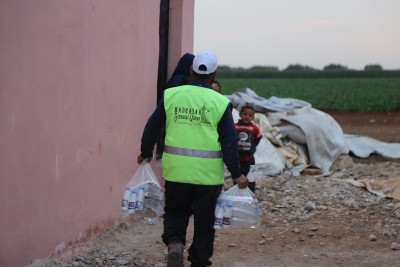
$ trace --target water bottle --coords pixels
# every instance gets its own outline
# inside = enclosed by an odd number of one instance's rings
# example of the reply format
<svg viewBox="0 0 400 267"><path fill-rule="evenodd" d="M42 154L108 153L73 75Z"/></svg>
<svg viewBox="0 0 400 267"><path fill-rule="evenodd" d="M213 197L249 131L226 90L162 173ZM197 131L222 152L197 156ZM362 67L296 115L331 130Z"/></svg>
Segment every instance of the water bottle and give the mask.
<svg viewBox="0 0 400 267"><path fill-rule="evenodd" d="M128 209L128 205L130 194L130 189L127 187L126 187L124 192L123 197L121 204L121 208L123 211L127 211Z"/></svg>
<svg viewBox="0 0 400 267"><path fill-rule="evenodd" d="M223 222L222 226L225 228L230 228L231 226L232 210L232 203L229 202L225 208L224 211L223 218Z"/></svg>
<svg viewBox="0 0 400 267"><path fill-rule="evenodd" d="M136 210L143 210L143 203L145 195L144 189L144 185L141 185L139 191L137 195L136 206Z"/></svg>
<svg viewBox="0 0 400 267"><path fill-rule="evenodd" d="M224 212L224 208L222 204L218 204L216 205L215 214L215 218L214 229L221 229L222 227Z"/></svg>
<svg viewBox="0 0 400 267"><path fill-rule="evenodd" d="M131 214L135 213L136 206L137 194L134 190L131 190L128 204L128 213Z"/></svg>

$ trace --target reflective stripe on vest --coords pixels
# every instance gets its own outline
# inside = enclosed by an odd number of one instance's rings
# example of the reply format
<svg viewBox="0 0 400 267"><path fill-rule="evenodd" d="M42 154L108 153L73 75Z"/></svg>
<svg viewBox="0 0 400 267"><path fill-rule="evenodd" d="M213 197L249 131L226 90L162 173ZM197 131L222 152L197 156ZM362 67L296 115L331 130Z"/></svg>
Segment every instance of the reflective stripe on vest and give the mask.
<svg viewBox="0 0 400 267"><path fill-rule="evenodd" d="M206 158L222 158L222 156L221 151L210 151L182 148L174 147L166 145L164 147L164 152L171 154L183 156L193 157Z"/></svg>

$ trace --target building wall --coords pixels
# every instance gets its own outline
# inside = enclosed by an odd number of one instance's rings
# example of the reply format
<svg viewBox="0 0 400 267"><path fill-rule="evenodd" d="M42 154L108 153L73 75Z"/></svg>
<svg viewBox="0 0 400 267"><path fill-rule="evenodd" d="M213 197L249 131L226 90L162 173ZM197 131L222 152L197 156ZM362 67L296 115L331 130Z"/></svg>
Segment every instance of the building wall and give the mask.
<svg viewBox="0 0 400 267"><path fill-rule="evenodd" d="M136 157L140 149L140 139L143 127L156 104L157 85L159 14L160 0L34 0L1 0L0 5L0 215L0 266L23 266L38 258L45 257L52 253L63 253L67 248L100 232L121 219L120 204L123 189L137 168ZM193 39L190 34L172 31L170 38L183 45L171 49L178 55L191 49ZM194 9L194 1L172 0L171 3L183 10ZM180 27L188 21L193 24L193 15L183 16L178 12L173 16L182 16Z"/></svg>
<svg viewBox="0 0 400 267"><path fill-rule="evenodd" d="M193 54L194 27L194 0L171 0L170 5L170 28L169 53L169 60L170 64L169 69L169 73L172 73L178 61L183 54L188 52ZM174 36L181 36L181 38L174 38Z"/></svg>

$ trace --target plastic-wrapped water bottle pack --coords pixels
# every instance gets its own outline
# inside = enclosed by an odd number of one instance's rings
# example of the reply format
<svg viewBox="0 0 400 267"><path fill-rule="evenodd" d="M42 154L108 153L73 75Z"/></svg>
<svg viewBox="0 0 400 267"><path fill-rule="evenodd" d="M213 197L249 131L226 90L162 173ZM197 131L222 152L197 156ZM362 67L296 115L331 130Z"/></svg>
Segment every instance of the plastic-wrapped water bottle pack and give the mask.
<svg viewBox="0 0 400 267"><path fill-rule="evenodd" d="M128 214L138 214L149 219L158 217L162 214L164 205L164 195L162 188L154 174L149 164L145 163L140 165L138 169L126 187L124 191L123 198L121 203L121 207L122 211Z"/></svg>
<svg viewBox="0 0 400 267"><path fill-rule="evenodd" d="M235 185L228 190L221 194L217 201L215 213L215 222L214 227L215 229L228 228L230 227L235 228L257 228L260 223L260 217L259 204L257 199L253 192L248 188L243 189L239 189L237 185Z"/></svg>

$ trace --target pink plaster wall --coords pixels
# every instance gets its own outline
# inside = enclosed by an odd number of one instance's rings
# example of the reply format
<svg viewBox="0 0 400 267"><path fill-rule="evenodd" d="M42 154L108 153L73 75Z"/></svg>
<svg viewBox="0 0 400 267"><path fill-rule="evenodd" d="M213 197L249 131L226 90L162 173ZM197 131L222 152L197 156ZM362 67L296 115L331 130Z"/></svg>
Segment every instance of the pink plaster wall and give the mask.
<svg viewBox="0 0 400 267"><path fill-rule="evenodd" d="M170 22L169 33L170 37L169 46L169 73L172 73L178 61L183 54L188 52L193 54L194 28L194 12L195 0L170 0ZM173 38L179 36L181 38Z"/></svg>
<svg viewBox="0 0 400 267"><path fill-rule="evenodd" d="M15 0L1 0L0 5L0 214L0 266L23 266L38 258L45 257L52 253L62 252L73 243L84 240L118 221L122 217L119 207L123 189L137 168L135 161L139 150L143 126L156 105L156 93L158 61L159 0L57 0L37 0L33 1ZM190 11L180 22L183 29L186 20L193 24L193 1L183 4L183 0L172 0L174 4ZM187 33L180 47L172 48L173 53L180 54L192 49L193 41L191 35ZM181 39L184 32L172 32L171 39Z"/></svg>

